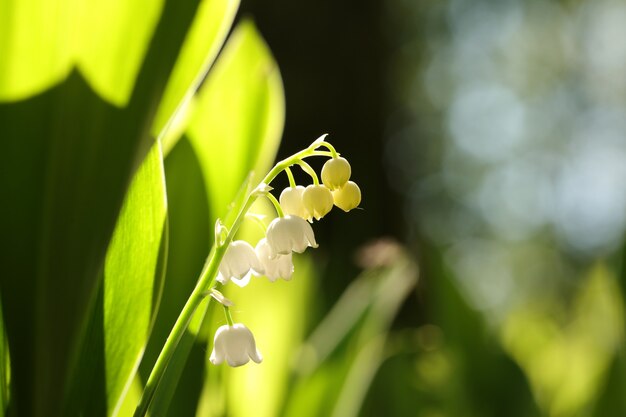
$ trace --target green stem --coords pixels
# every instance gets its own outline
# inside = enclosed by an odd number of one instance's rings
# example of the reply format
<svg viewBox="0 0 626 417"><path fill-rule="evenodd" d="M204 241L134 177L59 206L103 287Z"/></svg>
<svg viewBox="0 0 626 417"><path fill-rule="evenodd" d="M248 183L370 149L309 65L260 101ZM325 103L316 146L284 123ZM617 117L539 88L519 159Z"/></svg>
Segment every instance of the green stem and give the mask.
<svg viewBox="0 0 626 417"><path fill-rule="evenodd" d="M230 311L229 307L223 305L223 307L227 322L230 327L234 326L234 324Z"/></svg>
<svg viewBox="0 0 626 417"><path fill-rule="evenodd" d="M296 183L291 170L288 166L286 169L285 167L285 171L287 175L289 180L289 184L291 188L295 188L296 187Z"/></svg>
<svg viewBox="0 0 626 417"><path fill-rule="evenodd" d="M319 180L317 175L313 168L307 163L303 160L296 161L306 173L312 178L314 185L319 185Z"/></svg>
<svg viewBox="0 0 626 417"><path fill-rule="evenodd" d="M272 194L268 192L268 193L264 195L272 202L277 213L278 217L284 217L284 213L277 199Z"/></svg>
<svg viewBox="0 0 626 417"><path fill-rule="evenodd" d="M330 151L332 158L336 158L339 156L334 147L329 143L325 141L319 143L319 146L323 146L327 148Z"/></svg>
<svg viewBox="0 0 626 417"><path fill-rule="evenodd" d="M141 399L134 413L134 417L141 417L145 416L152 401L153 397L169 363L197 308L207 293L208 289L214 286L219 266L224 255L230 243L233 239L248 211L260 194L255 189L247 198L237 215L222 245L214 245L208 256L196 285L176 321L161 351L146 383ZM282 171L306 157L318 155L322 153L308 148L277 163L261 182L269 185L274 178Z"/></svg>
<svg viewBox="0 0 626 417"><path fill-rule="evenodd" d="M195 287L182 310L173 327L160 353L148 379L139 403L134 413L134 417L141 417L145 415L168 365L198 306L205 296L206 291L214 285L220 263L228 247L245 216L245 214L258 196L253 192L248 197L242 209L235 220L232 228L221 246L214 245L208 257Z"/></svg>

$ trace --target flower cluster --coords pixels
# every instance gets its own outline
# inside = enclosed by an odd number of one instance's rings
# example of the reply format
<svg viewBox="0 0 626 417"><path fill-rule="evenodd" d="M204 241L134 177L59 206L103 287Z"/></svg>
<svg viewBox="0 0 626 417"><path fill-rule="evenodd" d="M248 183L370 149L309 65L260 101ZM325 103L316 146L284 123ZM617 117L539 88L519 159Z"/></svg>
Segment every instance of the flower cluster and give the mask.
<svg viewBox="0 0 626 417"><path fill-rule="evenodd" d="M278 216L267 227L265 235L254 247L248 242L241 240L234 240L228 246L220 264L217 281L223 285L231 281L242 287L248 284L252 276L266 276L272 283L278 279L291 280L294 271L292 252L302 253L309 247L318 248L311 224L314 219L319 220L331 211L332 207L336 206L347 212L357 207L361 200L361 193L357 184L350 180L351 167L348 161L339 155L331 145L323 140L323 136L306 149L276 165L276 173L285 171L289 178L290 186L282 191L278 200L269 192L270 188L263 183L265 190L264 195L273 203ZM232 367L244 365L251 359L259 364L262 359L251 331L241 323L234 323L230 315L229 307L232 303L221 296L213 296L223 304L228 324L220 327L215 334L213 351L210 358L211 362L216 365L226 361ZM307 186L297 185L289 168L293 165L299 165L312 179L313 184ZM316 173L303 159L312 156L325 156L330 158L323 166L321 171L322 185ZM267 185L273 179L272 170L268 176ZM319 147L326 147L330 152L318 151Z"/></svg>

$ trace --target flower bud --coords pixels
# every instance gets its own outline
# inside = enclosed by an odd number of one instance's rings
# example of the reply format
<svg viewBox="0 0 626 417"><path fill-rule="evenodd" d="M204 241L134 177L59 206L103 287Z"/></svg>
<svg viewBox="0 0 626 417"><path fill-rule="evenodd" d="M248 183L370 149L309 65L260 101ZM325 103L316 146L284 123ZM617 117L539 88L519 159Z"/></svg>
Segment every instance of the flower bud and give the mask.
<svg viewBox="0 0 626 417"><path fill-rule="evenodd" d="M218 365L226 360L229 366L236 367L246 364L250 359L259 364L263 359L261 354L258 350L252 333L245 325L236 322L233 326L223 325L217 329L214 339L214 346L210 358L211 363Z"/></svg>
<svg viewBox="0 0 626 417"><path fill-rule="evenodd" d="M304 218L308 218L308 213L305 207L304 207L302 195L305 190L304 186L298 186L294 187L289 187L284 189L281 194L279 200L281 207L285 214L295 215Z"/></svg>
<svg viewBox="0 0 626 417"><path fill-rule="evenodd" d="M339 189L332 192L333 199L335 205L346 212L347 212L357 207L361 201L361 193L360 189L357 184L349 180L343 187Z"/></svg>
<svg viewBox="0 0 626 417"><path fill-rule="evenodd" d="M342 188L350 178L351 174L351 167L348 161L344 157L330 158L322 167L321 176L323 184L331 190Z"/></svg>
<svg viewBox="0 0 626 417"><path fill-rule="evenodd" d="M322 185L308 185L303 193L303 202L308 214L308 219L310 220L314 217L318 220L327 214L333 208L333 199L331 191L326 187Z"/></svg>

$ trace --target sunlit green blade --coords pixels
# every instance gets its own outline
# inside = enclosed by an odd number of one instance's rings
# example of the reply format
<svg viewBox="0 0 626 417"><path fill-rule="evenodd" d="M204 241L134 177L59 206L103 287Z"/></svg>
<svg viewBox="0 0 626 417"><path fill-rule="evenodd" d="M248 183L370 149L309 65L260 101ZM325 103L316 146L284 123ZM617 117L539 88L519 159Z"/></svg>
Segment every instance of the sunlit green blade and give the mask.
<svg viewBox="0 0 626 417"><path fill-rule="evenodd" d="M79 364L72 379L72 394L68 401L67 415L114 415L127 385L131 382L145 346L160 294L166 256L167 240L165 187L160 149L156 144L138 171L130 187L106 256L103 281Z"/></svg>
<svg viewBox="0 0 626 417"><path fill-rule="evenodd" d="M67 76L72 66L74 53L73 34L73 7L62 7L63 1L38 0L22 1L5 1L0 2L0 57L0 101L19 100L39 93L59 82Z"/></svg>
<svg viewBox="0 0 626 417"><path fill-rule="evenodd" d="M209 224L209 215L204 183L197 158L187 139L183 138L174 147L165 161L165 169L168 194L168 214L170 230L170 246L162 301L150 340L140 367L142 378L145 382L168 335L176 319L193 288L200 270L209 251L212 228ZM182 361L181 365L169 364L166 375L182 371L187 355L181 355ZM162 389L168 392L166 380L159 389L156 399L160 402L165 401ZM186 345L189 337L195 340L195 335L187 334L180 343ZM179 350L184 350L185 346L179 346Z"/></svg>
<svg viewBox="0 0 626 417"><path fill-rule="evenodd" d="M167 233L166 218L167 212L165 182L161 151L158 142L144 161L131 185L105 260L104 281L104 310L106 389L109 414L119 405L123 392L134 376L146 344L159 305L166 262L167 244Z"/></svg>
<svg viewBox="0 0 626 417"><path fill-rule="evenodd" d="M110 102L122 107L128 103L139 71L150 43L150 39L161 16L165 0L142 0L138 1L116 0L93 0L88 2L74 1L62 10L73 12L74 25L73 40L75 48L74 57L76 64L95 91Z"/></svg>
<svg viewBox="0 0 626 417"><path fill-rule="evenodd" d="M211 210L215 216L223 217L243 181L250 171L255 171L257 182L271 166L279 143L284 121L284 95L279 71L268 49L251 22L245 20L236 28L199 93L198 98L188 130L188 137L198 155L206 183Z"/></svg>
<svg viewBox="0 0 626 417"><path fill-rule="evenodd" d="M225 39L239 5L239 0L202 0L197 15L185 41L184 46L174 68L158 110L153 127L153 135L157 138L183 100L189 99L206 73L216 56ZM168 146L167 153L172 144L177 138L176 131L182 136L183 130L178 126L170 126L169 130L173 131L175 136L168 136ZM184 117L178 117L178 121L185 120ZM177 124L173 120L170 124Z"/></svg>
<svg viewBox="0 0 626 417"><path fill-rule="evenodd" d="M92 91L87 81L76 71L61 83L41 94L13 103L0 103L0 124L2 128L3 150L0 154L0 187L3 197L0 213L1 246L0 261L4 268L0 280L4 316L10 346L12 371L10 407L15 415L51 416L60 415L65 396L69 391L70 369L75 368L83 334L90 319L87 314L95 305L105 255L130 178L154 142L150 132L156 108L197 7L198 1L167 1L137 76L127 107L121 108L112 106ZM53 16L62 13L73 4L55 4ZM65 48L66 44L57 40L48 47ZM6 75L7 61L3 56L1 78Z"/></svg>
<svg viewBox="0 0 626 417"><path fill-rule="evenodd" d="M90 85L99 95L111 103L122 106L128 102L152 35L160 17L164 0L125 1L121 0L100 0L88 2L74 1L29 0L25 1L5 1L0 4L0 54L4 61L0 68L0 101L17 100L34 95L59 82L68 75L72 68L79 68Z"/></svg>

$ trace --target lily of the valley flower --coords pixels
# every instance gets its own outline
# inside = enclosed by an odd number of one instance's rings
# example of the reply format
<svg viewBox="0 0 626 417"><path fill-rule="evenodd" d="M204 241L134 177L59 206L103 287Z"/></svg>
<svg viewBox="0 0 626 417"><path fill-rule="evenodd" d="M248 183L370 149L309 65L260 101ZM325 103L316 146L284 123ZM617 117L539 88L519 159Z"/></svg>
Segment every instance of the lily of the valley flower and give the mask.
<svg viewBox="0 0 626 417"><path fill-rule="evenodd" d="M326 187L322 185L308 185L304 191L302 196L304 205L309 214L308 219L310 220L314 217L318 220L327 214L332 209L334 201L331 191Z"/></svg>
<svg viewBox="0 0 626 417"><path fill-rule="evenodd" d="M323 166L321 173L322 181L325 186L332 190L338 189L344 186L351 176L351 167L348 161L342 157L330 158Z"/></svg>
<svg viewBox="0 0 626 417"><path fill-rule="evenodd" d="M300 217L291 215L285 215L287 216L275 218L268 227L266 235L267 242L271 249L271 253L273 257L277 255L286 255L292 252L302 253L308 247L318 248L315 238L312 227L307 221Z"/></svg>
<svg viewBox="0 0 626 417"><path fill-rule="evenodd" d="M256 244L255 251L258 258L263 266L265 271L265 275L271 282L275 282L277 279L281 278L285 280L290 280L294 271L294 267L291 253L283 255L274 255L267 239L263 238Z"/></svg>
<svg viewBox="0 0 626 417"><path fill-rule="evenodd" d="M256 347L255 339L251 331L244 325L239 323L235 323L231 326L225 324L217 329L214 339L214 346L210 358L211 363L218 365L225 361L232 367L237 367L248 363L250 359L259 364L263 359L261 354Z"/></svg>
<svg viewBox="0 0 626 417"><path fill-rule="evenodd" d="M343 187L339 189L332 192L333 197L335 205L346 212L350 211L358 206L361 200L361 193L360 189L357 184L349 180Z"/></svg>
<svg viewBox="0 0 626 417"><path fill-rule="evenodd" d="M225 284L231 280L238 286L243 287L249 283L251 274L260 275L264 274L264 269L256 255L254 248L248 243L241 240L231 242L219 266L219 273L217 279L220 283Z"/></svg>
<svg viewBox="0 0 626 417"><path fill-rule="evenodd" d="M295 215L304 218L308 218L308 213L304 205L302 196L304 191L305 191L305 187L301 186L294 187L288 187L283 190L281 194L279 199L280 205L283 210L285 214Z"/></svg>

